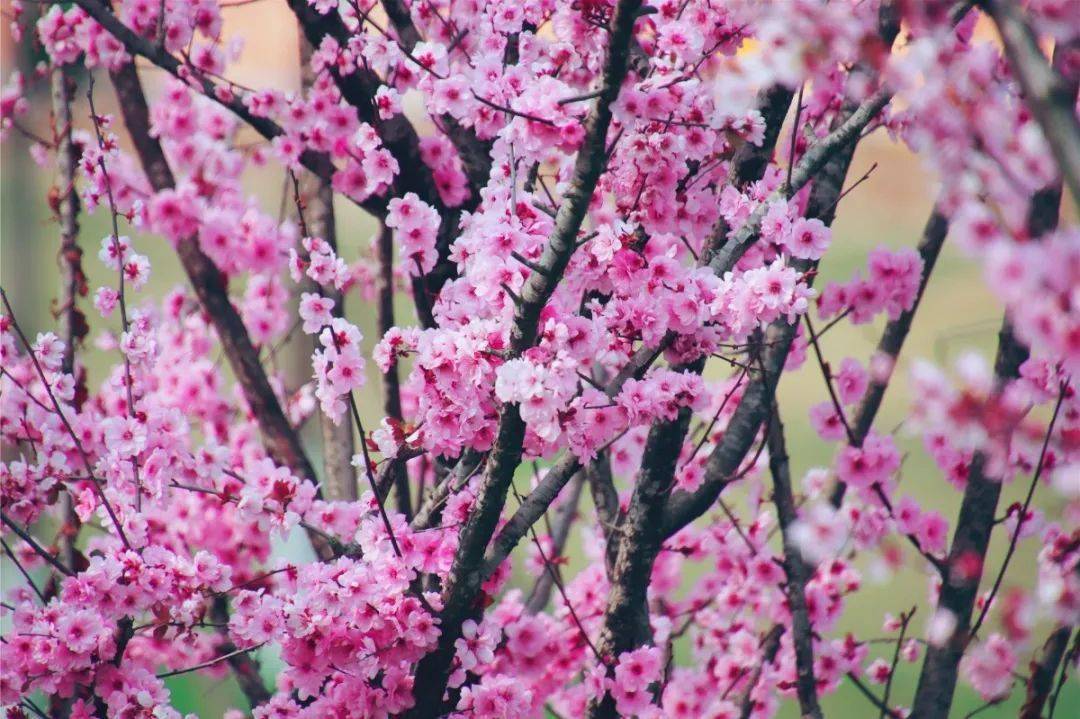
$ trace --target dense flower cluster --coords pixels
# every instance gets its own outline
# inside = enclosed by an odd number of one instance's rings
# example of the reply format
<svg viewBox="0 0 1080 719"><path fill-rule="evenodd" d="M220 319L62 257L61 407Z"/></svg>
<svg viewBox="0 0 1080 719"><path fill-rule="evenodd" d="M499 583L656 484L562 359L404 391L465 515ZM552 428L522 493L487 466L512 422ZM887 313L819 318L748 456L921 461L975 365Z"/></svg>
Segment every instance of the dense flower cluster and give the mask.
<svg viewBox="0 0 1080 719"><path fill-rule="evenodd" d="M11 1L10 36L48 58L36 69L13 74L0 91L0 137L32 139L32 158L60 180L48 201L69 240L98 251L92 287L69 244L59 254L71 285L54 307L58 325L26 336L22 298L5 295L0 324L0 491L5 556L24 579L6 591L0 701L13 714L177 718L165 679L190 672L236 677L256 719L303 717L773 717L785 702L820 717L818 701L853 681L888 715L905 716L907 699L890 694L900 663L924 662L913 711L932 718L925 696L953 696L957 673L987 703L1025 694L1023 670L1045 636L1069 638L1080 619L1080 233L1057 208L1076 179L1039 102L1075 116L1080 24L1060 0L971 8L950 2L685 0L291 1L306 57L301 88L246 87L226 79L244 55L216 0L77 0L68 8ZM920 248L873 248L838 280L814 285L840 240L831 227L863 180L845 180L855 144L879 126L910 147L943 184ZM996 364L966 353L948 370L925 360L897 364L947 228L950 241L980 267L1005 316ZM818 435L822 467L788 455L778 401L800 366L825 378L804 422ZM886 606L883 637L848 632L866 584L901 577L925 590L921 608ZM823 337L843 322L883 336L872 356L831 356ZM92 84L89 111L71 89L76 66L107 71L122 100L113 114ZM380 233L357 252L350 228L334 232L334 197L375 217ZM153 242L177 253L190 284L155 296ZM1052 59L975 30L1016 20L1054 47ZM908 417L897 431L874 420L889 382L906 382ZM284 180L284 196L266 204L246 184L254 174ZM77 211L109 220L106 238L74 237ZM1045 99L1032 90L1022 60L1063 83ZM1036 557L1026 585L1005 578L1016 550ZM935 471L913 480L904 459L920 442ZM306 537L315 555L285 559L271 550ZM136 66L165 71L147 103ZM33 108L46 83L55 99L51 126ZM272 683L256 664L264 648L283 662ZM286 346L311 362L299 375L277 359ZM307 452L307 422L322 423L324 452ZM347 316L375 304L376 329ZM409 293L417 311L403 315L394 300ZM992 537L1008 548L1002 559L986 550ZM947 517L945 494L964 504Z"/></svg>

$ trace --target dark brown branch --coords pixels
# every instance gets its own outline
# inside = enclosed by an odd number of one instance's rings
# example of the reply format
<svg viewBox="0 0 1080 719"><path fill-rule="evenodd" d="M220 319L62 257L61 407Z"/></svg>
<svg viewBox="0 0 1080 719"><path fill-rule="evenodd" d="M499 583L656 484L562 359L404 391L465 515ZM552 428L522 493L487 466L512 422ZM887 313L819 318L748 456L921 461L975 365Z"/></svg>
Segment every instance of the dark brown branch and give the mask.
<svg viewBox="0 0 1080 719"><path fill-rule="evenodd" d="M395 324L394 310L393 241L393 232L382 224L376 239L376 252L379 271L376 282L377 286L377 326L380 337L384 336ZM398 362L394 361L383 375L383 411L387 417L400 423L403 418L401 403ZM406 468L403 463L394 466L391 481L395 490L396 505L400 513L411 519L412 511Z"/></svg>
<svg viewBox="0 0 1080 719"><path fill-rule="evenodd" d="M1054 678L1065 654L1072 628L1068 625L1060 625L1052 632L1036 656L1030 663L1030 678L1027 684L1026 697L1018 719L1041 719L1043 708L1050 697L1054 682Z"/></svg>
<svg viewBox="0 0 1080 719"><path fill-rule="evenodd" d="M760 147L746 142L735 153L731 161L732 173L732 184L740 188L763 177L765 171L771 158L785 118L791 104L794 93L784 85L777 84L759 93L756 105L765 123L765 135ZM709 264L717 252L726 242L730 233L730 228L724 219L720 216L713 228L700 260L702 264Z"/></svg>
<svg viewBox="0 0 1080 719"><path fill-rule="evenodd" d="M947 562L949 569L940 592L937 611L947 611L955 618L955 628L951 636L940 645L928 648L920 674L913 705L914 715L928 719L945 719L951 707L956 684L959 663L969 642L972 615L1002 486L1001 478L986 475L986 455L977 451L969 466L968 477ZM1007 317L1001 327L995 361L996 391L1000 392L1006 384L1019 376L1019 367L1028 357L1028 350L1015 336ZM1063 186L1060 181L1036 193L1031 200L1027 222L1029 235L1037 239L1057 226ZM1072 96L1075 102L1077 89L1074 84ZM975 572L966 568L976 566Z"/></svg>
<svg viewBox="0 0 1080 719"><path fill-rule="evenodd" d="M75 82L63 65L52 68L50 77L53 133L56 152L57 183L50 199L60 229L60 246L58 257L61 281L57 315L59 336L66 343L61 362L61 372L72 375L76 385L74 404L78 411L86 394L85 372L76 372L75 361L76 346L82 343L89 330L84 313L78 307L78 298L86 296L88 289L82 266L83 251L78 242L79 229L78 220L80 204L75 182L77 165L81 151L72 140L73 125L71 108ZM63 522L58 535L58 544L61 561L68 566L75 566L75 542L80 524L71 496L66 491L60 499Z"/></svg>
<svg viewBox="0 0 1080 719"><path fill-rule="evenodd" d="M32 548L38 555L61 574L65 576L74 576L74 572L62 563L51 553L45 549L27 532L16 523L5 513L0 512L0 518L5 525Z"/></svg>
<svg viewBox="0 0 1080 719"><path fill-rule="evenodd" d="M401 170L395 178L391 196L400 196L413 191L425 202L440 210L441 220L437 243L439 259L434 269L422 277L413 278L413 292L418 316L423 327L430 328L435 325L432 309L434 300L444 283L456 275L456 265L449 260L449 245L457 232L461 212L474 210L480 199L479 189L487 182L491 164L489 146L475 139L474 133L462 127L452 118L444 118L447 134L455 144L470 179L472 194L461 208L451 209L443 205L431 170L422 159L419 138L415 129L403 113L383 121L374 107L374 96L382 81L368 68L359 68L354 72L345 76L333 69L329 70L344 100L357 109L359 118L375 127L386 148L396 159ZM348 46L352 34L336 11L320 14L305 0L289 0L289 4L305 36L312 46L319 47L324 38L330 37L341 47ZM415 45L415 29L411 32L398 30L405 43L409 37Z"/></svg>
<svg viewBox="0 0 1080 719"><path fill-rule="evenodd" d="M613 567L613 581L609 592L599 647L604 656L617 657L624 652L652 641L647 596L653 564L662 544L661 521L667 499L674 485L673 477L692 413L691 408L683 407L673 421L656 423L650 430L643 453L644 461L626 513L620 524L618 547ZM599 700L590 703L588 715L591 719L612 719L617 715L614 697L606 692ZM688 370L699 373L704 365L704 360L700 360Z"/></svg>
<svg viewBox="0 0 1080 719"><path fill-rule="evenodd" d="M1035 491L1039 484L1045 465L1047 453L1063 402L1069 389L1069 383L1066 379L1062 384L1043 441L1038 461L1023 503L1018 511L1017 524L1011 535L1005 556L980 612L970 631L972 637L977 635L988 614L999 591L1019 541Z"/></svg>
<svg viewBox="0 0 1080 719"><path fill-rule="evenodd" d="M967 646L972 613L978 590L1002 485L1001 478L989 476L986 471L987 456L980 452L972 460L952 543L947 561L948 571L941 589L936 611L949 613L956 622L952 635L939 645L929 647L921 671L913 707L913 715L930 719L946 719L951 706L956 683L959 663ZM1027 359L1027 350L1015 337L1009 322L1005 321L1000 332L995 371L999 390L1008 382L1018 377L1019 366Z"/></svg>
<svg viewBox="0 0 1080 719"><path fill-rule="evenodd" d="M612 116L612 108L627 72L628 50L634 24L641 4L640 0L620 0L613 15L607 55L602 73L601 92L585 123L585 134L568 188L555 218L555 225L539 262L545 273L532 272L521 291L522 302L516 309L510 339L511 354L516 357L534 344L540 315L577 246L576 239L606 160L605 148L607 132ZM520 462L525 429L517 405L505 405L502 410L486 473L479 488L475 507L460 534L459 545L444 591L444 608L440 616L442 632L437 649L426 656L417 666L414 693L416 704L410 715L416 719L435 716L440 710L453 655L453 644L460 635L461 624L472 611L480 587L484 552L498 522L514 472Z"/></svg>
<svg viewBox="0 0 1080 719"><path fill-rule="evenodd" d="M675 462L689 425L680 412L679 420L654 424L648 438L640 476L626 518L622 521L600 649L613 656L648 641L650 632L646 594L651 567L662 541L683 525L670 521L670 512L664 510L676 499L672 495ZM808 151L777 194L786 199L817 175L809 210L829 224L861 129L888 101L888 96L875 96L869 104L846 107L837 128ZM777 345L770 347L770 373L764 366L760 381L748 388L739 407L750 421L746 434L735 436L735 451L728 454L734 465L722 476L732 478L751 447L769 405L796 328L779 322L775 329ZM757 241L766 205L762 205L741 230L719 247L718 237L712 238L705 254L711 269L719 274L729 271L752 244ZM607 695L589 709L592 717L612 717L615 711L613 698ZM764 99L776 116L790 104L790 94L777 93ZM650 503L647 509L635 516L643 520L638 532L630 523L635 501ZM748 172L762 170L761 155L753 154L736 165L741 169L745 161ZM727 479L706 485L708 505L715 501ZM673 447L671 461L665 452L649 452L649 445ZM686 369L699 374L705 365L702 361ZM750 176L735 178L744 185L757 178ZM734 418L725 433L726 440L736 425ZM810 265L799 261L796 265L804 272ZM720 223L714 231L726 233L726 227ZM715 466L712 456L708 466Z"/></svg>
<svg viewBox="0 0 1080 719"><path fill-rule="evenodd" d="M810 621L805 591L812 572L789 533L798 518L791 481L789 461L783 427L774 395L772 413L767 432L770 470L773 478L773 496L782 535L784 571L787 577L786 590L792 621L792 635L796 666L796 690L801 716L822 719L822 711L818 700L816 679L814 673L813 631Z"/></svg>
<svg viewBox="0 0 1080 719"><path fill-rule="evenodd" d="M854 672L848 672L846 676L865 698L869 701L884 714L891 719L904 719L904 716L897 710L891 708L873 693L859 677Z"/></svg>
<svg viewBox="0 0 1080 719"><path fill-rule="evenodd" d="M529 528L540 519L565 485L580 470L580 464L574 455L568 454L549 469L544 478L524 500L507 523L502 528L491 544L484 558L483 579L490 577L502 562L525 535Z"/></svg>
<svg viewBox="0 0 1080 719"><path fill-rule="evenodd" d="M1055 712L1058 700L1068 677L1070 666L1076 663L1076 661L1080 656L1080 632L1077 632L1074 636L1071 646L1062 661L1062 666L1055 686L1049 700L1048 719L1053 719Z"/></svg>
<svg viewBox="0 0 1080 719"><path fill-rule="evenodd" d="M288 467L298 477L315 480L316 475L300 441L299 435L287 420L269 382L243 321L230 299L224 276L209 257L202 252L195 237L181 239L177 246L178 255L198 298L209 316L250 409L260 428L267 453L277 464ZM120 68L110 73L125 123L150 184L156 192L174 187L173 174L159 142L151 133L148 108L142 86L133 63L127 63ZM317 555L324 560L332 558L334 552L323 537L308 532Z"/></svg>

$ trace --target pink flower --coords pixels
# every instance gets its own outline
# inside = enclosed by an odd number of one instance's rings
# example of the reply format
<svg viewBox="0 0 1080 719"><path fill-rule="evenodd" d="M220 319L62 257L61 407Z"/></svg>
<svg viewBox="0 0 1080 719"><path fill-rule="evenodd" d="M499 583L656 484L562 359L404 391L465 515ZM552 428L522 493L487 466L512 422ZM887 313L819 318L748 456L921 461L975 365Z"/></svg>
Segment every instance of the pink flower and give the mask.
<svg viewBox="0 0 1080 719"><path fill-rule="evenodd" d="M422 275L431 271L437 258L435 244L440 222L438 213L434 208L420 200L416 193L407 193L402 199L391 199L388 205L387 227L395 228L402 265L411 275Z"/></svg>
<svg viewBox="0 0 1080 719"><path fill-rule="evenodd" d="M801 217L793 221L785 240L785 245L792 256L804 259L820 259L828 248L832 232L818 219Z"/></svg>
<svg viewBox="0 0 1080 719"><path fill-rule="evenodd" d="M1009 642L999 634L992 634L984 641L979 643L966 654L961 662L961 671L966 680L973 686L983 699L988 701L1007 695L1014 681L1012 672L1016 664L1016 657Z"/></svg>
<svg viewBox="0 0 1080 719"><path fill-rule="evenodd" d="M832 401L825 401L812 406L809 411L810 424L822 439L828 441L843 440L846 436L846 431L843 422Z"/></svg>
<svg viewBox="0 0 1080 719"><path fill-rule="evenodd" d="M386 120L401 112L401 98L397 91L393 88L384 85L379 87L375 95L375 104L378 109L379 115L381 119Z"/></svg>
<svg viewBox="0 0 1080 719"><path fill-rule="evenodd" d="M101 617L94 611L87 609L81 609L62 614L57 621L56 626L57 634L72 652L80 654L90 652L97 644L101 633L104 627Z"/></svg>
<svg viewBox="0 0 1080 719"><path fill-rule="evenodd" d="M332 320L331 311L335 305L334 300L312 293L302 293L299 308L299 313L303 323L302 329L305 333L312 334L320 332L322 328L330 324Z"/></svg>
<svg viewBox="0 0 1080 719"><path fill-rule="evenodd" d="M886 660L878 658L866 668L866 672L869 679L873 682L879 684L885 684L892 674L890 665Z"/></svg>
<svg viewBox="0 0 1080 719"><path fill-rule="evenodd" d="M859 362L851 358L845 358L841 364L840 370L836 376L836 385L841 402L845 404L851 404L860 400L865 393L868 386L868 378L867 374Z"/></svg>
<svg viewBox="0 0 1080 719"><path fill-rule="evenodd" d="M135 418L125 417L108 419L104 424L105 436L105 446L120 457L131 457L136 455L145 448L147 439L147 431L144 423Z"/></svg>
<svg viewBox="0 0 1080 719"><path fill-rule="evenodd" d="M643 647L620 655L614 671L615 687L627 692L634 693L644 691L655 681L659 678L662 667L662 656L659 649L655 647Z"/></svg>

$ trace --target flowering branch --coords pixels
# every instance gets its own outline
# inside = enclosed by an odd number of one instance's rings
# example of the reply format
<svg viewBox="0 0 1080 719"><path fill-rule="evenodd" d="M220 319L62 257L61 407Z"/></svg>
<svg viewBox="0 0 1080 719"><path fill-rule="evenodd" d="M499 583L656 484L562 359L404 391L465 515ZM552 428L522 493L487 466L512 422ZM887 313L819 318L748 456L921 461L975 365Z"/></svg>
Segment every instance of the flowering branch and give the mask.
<svg viewBox="0 0 1080 719"><path fill-rule="evenodd" d="M165 50L139 35L125 25L108 9L96 0L74 0L76 5L84 10L114 36L131 54L141 56L181 80L196 79L204 95L227 108L268 140L282 136L285 132L273 120L253 115L239 98L234 96L230 89L217 86L208 78L200 76L199 72L190 66L182 63ZM300 156L300 162L314 173L329 180L332 172L332 165L326 156L306 149ZM384 213L386 205L377 198L368 198L358 204L372 214L378 216Z"/></svg>
<svg viewBox="0 0 1080 719"><path fill-rule="evenodd" d="M923 266L919 287L911 308L902 312L898 318L887 323L875 350L875 357L890 368L887 373L874 374L864 396L855 413L851 428L855 447L861 446L872 426L880 407L901 350L910 330L914 317L923 297L935 264L948 233L948 222L936 204L928 219L917 247ZM830 495L830 503L835 507L841 506L847 487L845 483L839 481Z"/></svg>
<svg viewBox="0 0 1080 719"><path fill-rule="evenodd" d="M287 420L266 375L243 321L231 301L221 273L211 259L201 250L195 237L185 237L177 245L177 252L194 290L213 323L231 366L243 390L248 404L260 427L267 452L277 463L290 468L297 476L313 479L316 475L301 444L299 436ZM127 128L151 186L158 192L175 187L171 168L157 139L152 135L146 99L134 65L129 62L110 74ZM313 534L310 538L317 555L324 560L332 558L333 551L322 537Z"/></svg>
<svg viewBox="0 0 1080 719"><path fill-rule="evenodd" d="M86 394L85 373L76 373L75 360L76 345L83 342L89 330L85 315L77 305L78 297L85 297L88 291L86 278L82 266L83 251L78 242L79 229L78 220L80 205L75 181L80 149L73 141L73 121L71 107L74 92L74 81L63 67L55 67L50 74L53 130L58 179L54 195L49 193L60 229L59 265L61 281L57 317L59 324L59 335L66 345L60 367L62 372L76 377L76 407ZM59 533L60 558L66 565L73 566L75 543L80 525L69 494L62 498L64 525Z"/></svg>
<svg viewBox="0 0 1080 719"><path fill-rule="evenodd" d="M777 516L782 535L784 569L787 577L786 592L792 619L792 636L796 666L796 691L802 716L819 719L823 716L817 693L817 684L814 673L813 631L807 607L806 585L812 575L812 570L807 564L791 533L791 528L798 518L791 481L789 459L783 424L779 415L779 409L774 398L767 434L770 469L773 481L773 499L777 509Z"/></svg>
<svg viewBox="0 0 1080 719"><path fill-rule="evenodd" d="M1053 149L1053 155L1074 199L1080 202L1080 126L1075 107L1075 86L1080 77L1063 77L1063 72L1068 65L1066 56L1077 49L1076 41L1054 49L1062 64L1052 67L1039 47L1037 39L1021 9L1017 4L1000 0L979 0L979 4L989 15L996 25L1010 63L1017 79L1024 91L1025 99L1039 123L1048 142Z"/></svg>
<svg viewBox="0 0 1080 719"><path fill-rule="evenodd" d="M990 474L985 453L977 452L970 463L968 477L947 562L948 569L940 594L936 611L946 618L951 630L943 641L929 647L922 667L913 704L913 713L933 719L947 717L955 688L960 660L970 639L971 620L1002 485L1001 478ZM994 369L996 392L1002 392L1007 384L1018 377L1021 364L1028 359L1029 351L1017 338L1010 322L1005 319L1000 330ZM1061 183L1039 192L1032 201L1028 224L1034 238L1053 228L1057 221L1061 196ZM1023 514L1017 521L1023 522Z"/></svg>
<svg viewBox="0 0 1080 719"><path fill-rule="evenodd" d="M550 296L577 246L576 239L606 159L605 142L614 104L627 71L628 49L641 0L620 0L613 17L600 94L586 122L585 137L574 167L573 177L555 219L555 225L539 261L544 273L532 272L523 287L510 335L510 351L518 356L535 342L540 313ZM452 656L453 643L459 636L460 626L470 611L480 586L480 561L499 517L513 473L520 462L525 427L517 407L509 404L503 408L485 476L480 487L476 506L461 533L453 568L447 580L441 617L442 634L437 649L417 665L414 717L433 716L440 706Z"/></svg>

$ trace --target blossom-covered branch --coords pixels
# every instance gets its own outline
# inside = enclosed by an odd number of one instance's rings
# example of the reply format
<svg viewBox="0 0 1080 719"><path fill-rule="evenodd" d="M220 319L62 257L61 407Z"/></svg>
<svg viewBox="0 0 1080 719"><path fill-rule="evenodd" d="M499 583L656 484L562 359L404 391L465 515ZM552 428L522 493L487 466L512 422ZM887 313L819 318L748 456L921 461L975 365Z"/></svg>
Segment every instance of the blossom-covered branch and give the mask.
<svg viewBox="0 0 1080 719"><path fill-rule="evenodd" d="M228 719L593 717L765 719L786 711L819 718L847 692L871 715L947 717L963 681L986 709L1019 706L1031 717L1072 702L1079 589L1079 233L1060 196L1074 184L1078 23L1063 2L624 0L290 0L279 5L221 0L10 1L4 12L17 70L0 86L0 141L30 158L18 205L2 194L4 218L50 217L55 236L37 243L35 220L3 242L60 251L59 297L50 318L42 293L5 275L0 331L0 537L5 565L0 703L26 715L180 718L173 691L190 680L235 682L241 692L205 692ZM957 335L928 361L929 340L977 322L991 303L1004 318L996 369ZM916 247L902 242L915 198L926 188L935 203ZM891 603L890 583L903 581L918 598ZM875 349L849 340L883 326ZM921 660L915 694L900 679ZM93 89L108 73L117 97Z"/></svg>

